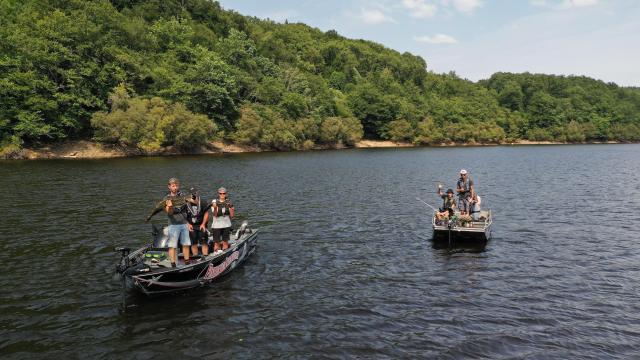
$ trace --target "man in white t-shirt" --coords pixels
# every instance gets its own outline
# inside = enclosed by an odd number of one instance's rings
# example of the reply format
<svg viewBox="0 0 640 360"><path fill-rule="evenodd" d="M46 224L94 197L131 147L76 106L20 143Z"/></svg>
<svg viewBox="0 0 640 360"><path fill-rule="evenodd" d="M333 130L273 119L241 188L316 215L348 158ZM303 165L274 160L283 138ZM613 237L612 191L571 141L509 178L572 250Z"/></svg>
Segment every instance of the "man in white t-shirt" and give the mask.
<svg viewBox="0 0 640 360"><path fill-rule="evenodd" d="M212 224L214 247L214 253L228 249L231 229L232 225L231 220L234 216L235 211L233 205L230 200L226 197L227 193L225 187L218 188L218 198L212 201L211 205L212 217Z"/></svg>

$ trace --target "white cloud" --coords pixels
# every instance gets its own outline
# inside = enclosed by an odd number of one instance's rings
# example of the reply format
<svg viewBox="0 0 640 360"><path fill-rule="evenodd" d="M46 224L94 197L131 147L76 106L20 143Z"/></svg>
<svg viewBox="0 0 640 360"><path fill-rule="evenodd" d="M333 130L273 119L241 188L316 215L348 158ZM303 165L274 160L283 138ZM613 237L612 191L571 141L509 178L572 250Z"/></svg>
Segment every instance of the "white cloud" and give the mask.
<svg viewBox="0 0 640 360"><path fill-rule="evenodd" d="M604 16L604 11L590 11L579 15L572 11L544 11L513 19L490 31L478 33L471 39L464 39L464 46L439 46L436 52L432 47L415 45L415 53L424 57L432 71L445 72L455 70L457 74L475 81L487 78L497 71L516 72L526 72L571 75L583 75L627 86L640 86L640 68L633 65L640 61L640 47L629 46L629 44L640 43L640 23L636 20L640 14L640 4L631 9L627 8L625 16L608 17ZM612 5L600 2L598 6L605 8Z"/></svg>
<svg viewBox="0 0 640 360"><path fill-rule="evenodd" d="M414 37L414 40L418 42L434 44L454 44L458 42L454 37L444 34L436 34L432 36L430 36L426 35Z"/></svg>
<svg viewBox="0 0 640 360"><path fill-rule="evenodd" d="M450 8L457 10L458 12L471 13L484 5L484 0L438 0L440 1L432 0L403 0L402 5L408 10L411 17L418 18L430 18L434 16L438 10L438 2L446 10ZM573 0L576 1L589 1L587 0Z"/></svg>
<svg viewBox="0 0 640 360"><path fill-rule="evenodd" d="M482 7L484 5L483 1L479 0L453 0L453 5L458 11L462 12L469 13L473 12L476 8ZM587 0L583 0L581 1L585 1Z"/></svg>
<svg viewBox="0 0 640 360"><path fill-rule="evenodd" d="M428 3L424 0L403 0L402 3L404 7L410 11L410 16L417 18L428 18L434 16L437 10L437 6L433 4Z"/></svg>
<svg viewBox="0 0 640 360"><path fill-rule="evenodd" d="M599 0L562 0L558 1L548 0L530 0L529 3L534 6L552 8L552 9L561 10L586 7L593 6L598 4Z"/></svg>
<svg viewBox="0 0 640 360"><path fill-rule="evenodd" d="M563 0L561 4L560 5L561 8L571 8L584 7L596 5L598 2L598 0Z"/></svg>
<svg viewBox="0 0 640 360"><path fill-rule="evenodd" d="M368 9L362 8L359 15L357 17L363 22L367 24L378 24L386 22L394 22L393 18L392 18L379 9Z"/></svg>
<svg viewBox="0 0 640 360"><path fill-rule="evenodd" d="M544 7L549 6L549 2L548 4L547 0L529 0L530 5L540 7Z"/></svg>

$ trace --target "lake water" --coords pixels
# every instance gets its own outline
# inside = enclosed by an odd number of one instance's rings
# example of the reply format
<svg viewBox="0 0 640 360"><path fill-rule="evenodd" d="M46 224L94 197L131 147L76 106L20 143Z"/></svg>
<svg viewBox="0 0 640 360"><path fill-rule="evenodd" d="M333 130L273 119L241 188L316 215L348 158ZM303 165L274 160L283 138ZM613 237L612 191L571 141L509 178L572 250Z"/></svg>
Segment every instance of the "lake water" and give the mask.
<svg viewBox="0 0 640 360"><path fill-rule="evenodd" d="M626 359L640 356L640 235L640 145L591 145L583 146L542 146L386 149L96 160L0 161L0 184L5 190L0 228L0 287L0 353L4 359L43 358L285 358L528 358ZM112 276L119 257L113 250L116 245L139 246L150 241L150 227L142 221L156 201L163 197L168 177L179 176L185 185L197 185L209 196L223 184L237 207L238 220L246 219L261 232L257 251L243 267L211 286L185 294L150 300L130 295L123 310L120 283ZM477 190L494 215L493 238L482 252L432 247L429 211L415 196L438 205L434 180L453 188L460 168L469 170Z"/></svg>

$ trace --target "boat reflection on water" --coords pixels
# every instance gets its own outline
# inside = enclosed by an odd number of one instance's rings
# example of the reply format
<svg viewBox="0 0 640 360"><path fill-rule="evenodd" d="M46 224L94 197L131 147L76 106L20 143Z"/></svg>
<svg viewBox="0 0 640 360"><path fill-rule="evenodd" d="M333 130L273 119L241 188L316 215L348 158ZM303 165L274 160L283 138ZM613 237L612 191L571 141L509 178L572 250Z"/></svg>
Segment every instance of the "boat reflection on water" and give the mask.
<svg viewBox="0 0 640 360"><path fill-rule="evenodd" d="M438 250L446 250L449 252L458 252L479 253L484 252L487 244L489 240L470 240L458 239L454 241L450 242L446 239L438 238L432 238L432 248Z"/></svg>

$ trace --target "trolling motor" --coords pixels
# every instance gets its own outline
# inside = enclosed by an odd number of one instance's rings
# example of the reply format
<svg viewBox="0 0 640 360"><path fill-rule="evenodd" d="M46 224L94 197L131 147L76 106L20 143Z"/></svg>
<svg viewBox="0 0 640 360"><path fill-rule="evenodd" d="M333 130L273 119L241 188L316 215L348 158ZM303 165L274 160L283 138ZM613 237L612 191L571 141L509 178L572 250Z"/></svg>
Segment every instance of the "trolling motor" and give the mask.
<svg viewBox="0 0 640 360"><path fill-rule="evenodd" d="M116 267L116 272L121 274L125 272L130 266L130 260L129 258L130 248L126 247L119 247L114 250L121 253L121 257L120 262Z"/></svg>

